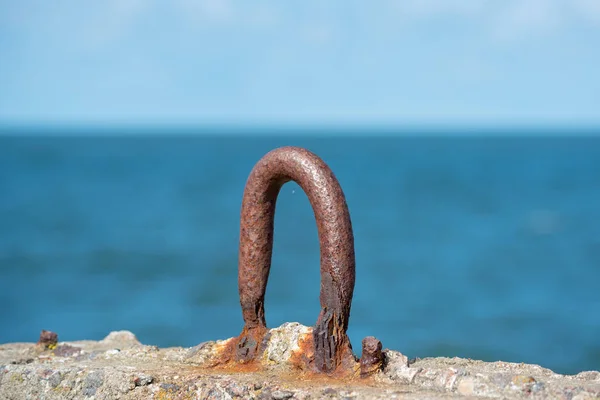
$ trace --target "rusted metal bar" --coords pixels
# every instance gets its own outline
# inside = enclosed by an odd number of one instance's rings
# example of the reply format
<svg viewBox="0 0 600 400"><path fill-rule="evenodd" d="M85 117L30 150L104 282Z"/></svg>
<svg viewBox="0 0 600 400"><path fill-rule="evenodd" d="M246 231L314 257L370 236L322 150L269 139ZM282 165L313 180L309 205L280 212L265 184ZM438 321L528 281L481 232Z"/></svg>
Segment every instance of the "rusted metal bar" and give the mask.
<svg viewBox="0 0 600 400"><path fill-rule="evenodd" d="M253 360L260 351L260 346L267 331L264 309L264 298L271 264L275 207L278 194L283 184L291 180L299 184L308 197L316 219L320 244L320 265L321 281L320 298L321 310L313 330L314 364L315 371L333 373L351 349L350 342L346 335L355 281L355 264L354 241L350 217L344 194L336 178L324 161L308 150L296 147L282 147L269 152L254 166L247 181L243 198L241 215L238 280L240 299L245 326L237 341L236 359L243 362Z"/></svg>
<svg viewBox="0 0 600 400"><path fill-rule="evenodd" d="M363 339L362 344L362 353L360 361L360 377L365 378L379 371L383 366L384 358L382 352L382 344L378 339L372 336L370 336Z"/></svg>

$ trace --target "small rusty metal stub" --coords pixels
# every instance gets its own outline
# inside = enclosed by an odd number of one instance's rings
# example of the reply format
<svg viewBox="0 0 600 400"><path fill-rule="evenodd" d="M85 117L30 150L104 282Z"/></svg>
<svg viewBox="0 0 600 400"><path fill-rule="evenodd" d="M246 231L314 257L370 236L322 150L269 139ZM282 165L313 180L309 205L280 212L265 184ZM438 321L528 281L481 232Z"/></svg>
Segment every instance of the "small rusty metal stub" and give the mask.
<svg viewBox="0 0 600 400"><path fill-rule="evenodd" d="M54 332L46 330L42 330L38 341L37 344L47 349L52 349L56 348L58 341L58 335Z"/></svg>
<svg viewBox="0 0 600 400"><path fill-rule="evenodd" d="M382 345L380 341L372 336L370 336L363 339L362 344L362 355L360 361L360 376L363 378L367 377L377 372L382 368L384 359L382 352Z"/></svg>

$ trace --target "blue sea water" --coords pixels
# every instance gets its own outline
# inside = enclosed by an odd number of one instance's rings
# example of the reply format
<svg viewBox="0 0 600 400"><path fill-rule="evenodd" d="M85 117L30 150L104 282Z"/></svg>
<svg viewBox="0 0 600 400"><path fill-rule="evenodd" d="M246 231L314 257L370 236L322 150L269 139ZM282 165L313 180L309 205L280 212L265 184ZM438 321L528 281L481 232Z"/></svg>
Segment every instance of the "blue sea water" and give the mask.
<svg viewBox="0 0 600 400"><path fill-rule="evenodd" d="M304 146L321 156L333 169L346 195L354 228L357 265L357 279L348 333L358 355L362 338L374 334L386 347L399 350L411 357L455 356L540 364L566 374L600 367L600 137L357 137L138 135L114 135L103 136L0 136L0 342L36 341L41 329L57 331L61 340L100 339L112 330L131 329L143 343L165 346L192 346L203 341L237 336L243 324L237 291L237 260L240 205L245 182L255 162L271 149L284 145ZM312 326L319 312L319 253L316 227L309 202L296 183L284 185L277 206L274 253L266 300L266 318L271 328L291 320Z"/></svg>

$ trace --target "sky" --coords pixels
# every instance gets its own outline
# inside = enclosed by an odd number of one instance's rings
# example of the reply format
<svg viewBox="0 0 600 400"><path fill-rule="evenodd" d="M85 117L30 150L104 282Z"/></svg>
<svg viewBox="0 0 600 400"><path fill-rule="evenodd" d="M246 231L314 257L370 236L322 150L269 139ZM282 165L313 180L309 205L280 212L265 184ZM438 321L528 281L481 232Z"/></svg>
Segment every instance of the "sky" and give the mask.
<svg viewBox="0 0 600 400"><path fill-rule="evenodd" d="M509 124L600 126L600 0L328 0L281 1L183 0L0 0L0 123L52 123L279 124L437 124L488 125Z"/></svg>

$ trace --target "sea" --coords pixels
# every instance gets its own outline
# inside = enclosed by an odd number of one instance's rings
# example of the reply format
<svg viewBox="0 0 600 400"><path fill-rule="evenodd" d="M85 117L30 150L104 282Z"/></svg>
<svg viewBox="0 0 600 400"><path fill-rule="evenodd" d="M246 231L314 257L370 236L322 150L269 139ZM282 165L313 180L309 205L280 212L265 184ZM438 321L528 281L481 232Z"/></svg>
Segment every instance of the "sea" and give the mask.
<svg viewBox="0 0 600 400"><path fill-rule="evenodd" d="M272 134L165 131L156 132L38 132L4 131L0 137L0 342L36 342L42 329L55 331L61 341L99 340L114 330L130 330L146 345L191 347L202 342L238 336L243 325L237 287L240 206L246 180L254 164L269 151L284 145L302 146L319 155L333 170L345 194L354 229L356 260L356 282L348 330L355 354L360 355L362 338L375 335L386 348L397 350L412 358L441 356L532 363L566 374L600 369L600 136L518 132L479 135L452 133L406 135L332 132ZM283 186L277 202L272 266L266 297L266 317L269 328L291 321L313 326L319 314L319 245L313 211L301 188L291 181Z"/></svg>

